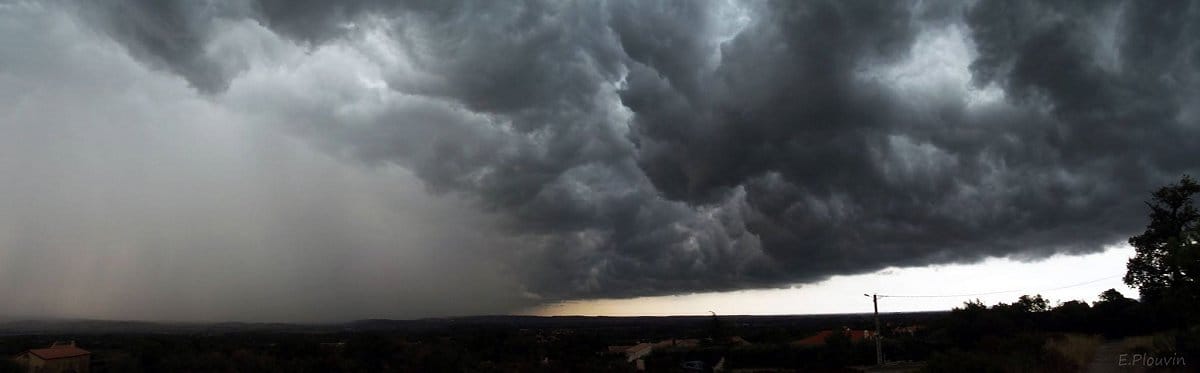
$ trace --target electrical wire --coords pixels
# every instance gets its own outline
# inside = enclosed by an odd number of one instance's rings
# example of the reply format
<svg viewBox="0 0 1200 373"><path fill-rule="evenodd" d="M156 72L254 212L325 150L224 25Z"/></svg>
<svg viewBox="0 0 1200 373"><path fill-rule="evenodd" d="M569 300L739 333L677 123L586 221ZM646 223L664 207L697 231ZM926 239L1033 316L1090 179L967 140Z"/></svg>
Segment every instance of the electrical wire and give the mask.
<svg viewBox="0 0 1200 373"><path fill-rule="evenodd" d="M965 297L1012 293L1023 292L1027 294L1045 292L1064 289L1086 285L1114 278L1122 277L1124 275L1114 275L1079 283L1063 286L1033 291L1029 291L1021 289L964 294L938 295L889 295L879 294L878 297L897 298L946 298Z"/></svg>

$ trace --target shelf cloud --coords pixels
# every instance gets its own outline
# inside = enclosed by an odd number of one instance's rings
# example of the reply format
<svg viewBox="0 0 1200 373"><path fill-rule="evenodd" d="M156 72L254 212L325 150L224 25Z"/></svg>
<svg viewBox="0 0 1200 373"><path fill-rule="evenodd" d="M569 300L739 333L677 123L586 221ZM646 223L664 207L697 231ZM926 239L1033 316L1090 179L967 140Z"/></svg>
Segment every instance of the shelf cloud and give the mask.
<svg viewBox="0 0 1200 373"><path fill-rule="evenodd" d="M0 213L4 218L48 224L40 228L13 226L0 244L1 278L32 279L11 262L51 260L34 252L52 236L117 237L107 247L145 246L144 254L187 259L199 267L180 276L211 275L230 256L254 264L283 260L273 271L327 273L316 278L296 277L304 286L270 283L256 291L323 304L339 295L394 292L405 301L335 306L296 318L358 317L349 308L404 309L411 315L503 312L519 305L566 299L612 298L787 286L886 268L1096 252L1144 227L1143 200L1152 189L1200 169L1200 31L1200 4L1132 1L1077 2L939 1L902 2L556 1L116 1L0 4L0 79L0 98L62 100L40 112L0 117L5 132L21 133L22 146L4 159L41 159L35 168L4 162L0 169L11 177L78 187L103 179L94 197L131 201L82 220L77 204L31 202ZM58 198L75 192L8 186L4 199ZM71 145L58 136L85 136L93 153L72 156L46 147ZM231 265L243 278L215 280L210 293L260 278ZM211 122L230 131L219 141L194 136ZM471 308L466 297L495 296L494 309ZM410 262L387 271L373 261ZM240 203L215 195L184 193L187 189L227 194ZM122 88L147 93L106 98ZM330 294L305 295L301 289L329 289ZM109 112L132 104L141 111Z"/></svg>

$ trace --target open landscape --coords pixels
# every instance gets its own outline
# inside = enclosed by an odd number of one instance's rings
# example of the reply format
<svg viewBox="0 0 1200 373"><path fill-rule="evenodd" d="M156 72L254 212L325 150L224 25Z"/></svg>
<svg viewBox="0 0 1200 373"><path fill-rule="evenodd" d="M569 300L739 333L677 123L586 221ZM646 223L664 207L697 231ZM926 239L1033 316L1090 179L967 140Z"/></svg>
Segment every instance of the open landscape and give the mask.
<svg viewBox="0 0 1200 373"><path fill-rule="evenodd" d="M1187 362L1200 358L1200 332L1196 329L1174 329L1174 320L1150 317L1146 304L1111 294L1095 304L1073 301L1051 306L1038 296L1023 296L1012 303L987 306L972 302L949 312L881 313L881 347L886 363L877 367L873 314L778 316L579 317L489 316L408 320L365 320L339 324L163 323L78 320L11 321L0 323L0 354L16 355L27 349L68 341L90 352L90 372L221 371L306 372L346 371L381 372L467 371L472 372L795 372L874 372L1119 372L1123 371L1190 372ZM17 364L9 362L0 372L23 372Z"/></svg>

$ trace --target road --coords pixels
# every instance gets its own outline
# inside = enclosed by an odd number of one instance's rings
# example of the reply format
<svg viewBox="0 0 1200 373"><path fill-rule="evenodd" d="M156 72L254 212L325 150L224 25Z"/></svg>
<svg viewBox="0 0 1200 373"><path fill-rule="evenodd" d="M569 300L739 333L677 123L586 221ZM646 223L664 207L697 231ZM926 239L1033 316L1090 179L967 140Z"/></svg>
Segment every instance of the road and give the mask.
<svg viewBox="0 0 1200 373"><path fill-rule="evenodd" d="M1090 373L1112 373L1145 372L1147 368L1143 367L1120 366L1120 354L1123 354L1120 341L1108 341L1098 347L1094 356L1091 362L1084 371Z"/></svg>

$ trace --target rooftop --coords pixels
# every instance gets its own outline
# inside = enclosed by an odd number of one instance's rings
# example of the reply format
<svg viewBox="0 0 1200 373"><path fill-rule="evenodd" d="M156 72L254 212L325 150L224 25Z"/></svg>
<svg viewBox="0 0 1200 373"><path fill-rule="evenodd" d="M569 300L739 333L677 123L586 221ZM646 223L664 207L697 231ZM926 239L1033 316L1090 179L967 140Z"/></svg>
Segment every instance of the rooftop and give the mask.
<svg viewBox="0 0 1200 373"><path fill-rule="evenodd" d="M77 347L73 344L56 344L50 348L30 349L28 352L44 360L67 358L81 356L90 354L90 352Z"/></svg>

